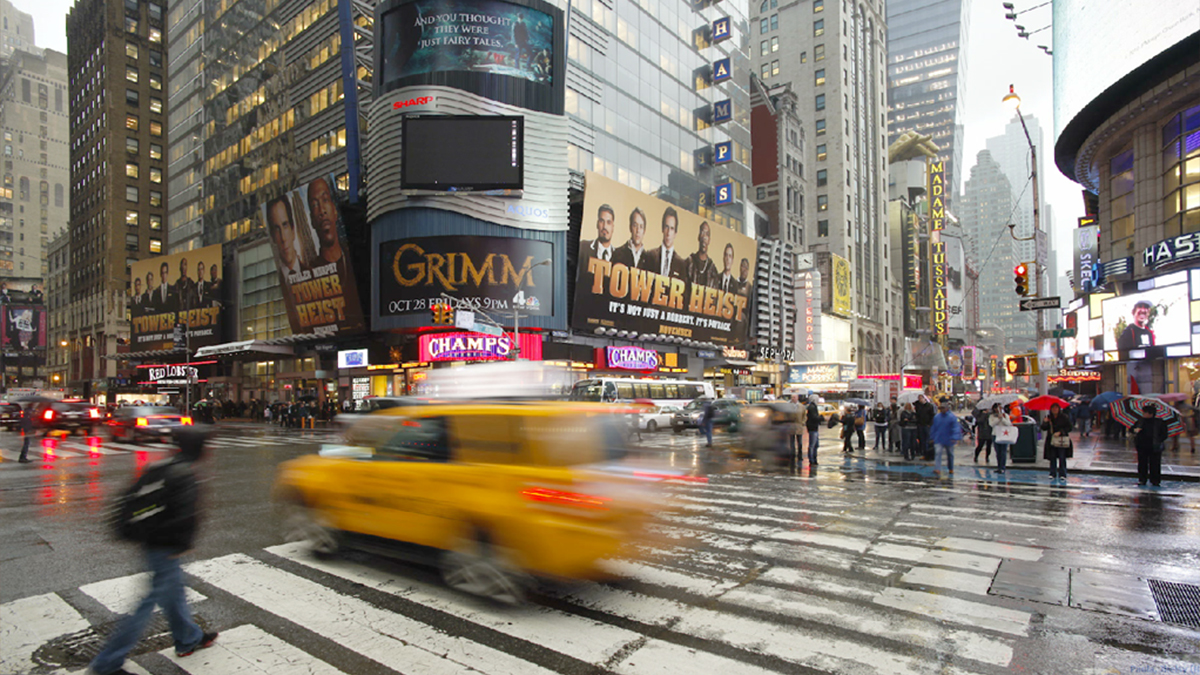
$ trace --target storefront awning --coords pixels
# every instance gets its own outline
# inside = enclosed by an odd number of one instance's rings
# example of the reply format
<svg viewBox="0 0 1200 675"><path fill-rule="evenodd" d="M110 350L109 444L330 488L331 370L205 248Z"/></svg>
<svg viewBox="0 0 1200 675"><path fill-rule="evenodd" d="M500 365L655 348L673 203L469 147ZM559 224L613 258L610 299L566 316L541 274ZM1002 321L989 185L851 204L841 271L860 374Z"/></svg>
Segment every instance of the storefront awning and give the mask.
<svg viewBox="0 0 1200 675"><path fill-rule="evenodd" d="M293 347L277 344L272 344L268 341L258 340L248 340L201 347L194 355L199 358L218 356L264 354L289 356L294 355Z"/></svg>
<svg viewBox="0 0 1200 675"><path fill-rule="evenodd" d="M723 365L751 368L758 366L759 364L754 361L734 359L725 359Z"/></svg>
<svg viewBox="0 0 1200 675"><path fill-rule="evenodd" d="M103 356L104 359L113 360L134 360L157 359L162 359L172 355L186 354L186 349L180 348L179 349L161 350L152 350L114 354L110 354Z"/></svg>

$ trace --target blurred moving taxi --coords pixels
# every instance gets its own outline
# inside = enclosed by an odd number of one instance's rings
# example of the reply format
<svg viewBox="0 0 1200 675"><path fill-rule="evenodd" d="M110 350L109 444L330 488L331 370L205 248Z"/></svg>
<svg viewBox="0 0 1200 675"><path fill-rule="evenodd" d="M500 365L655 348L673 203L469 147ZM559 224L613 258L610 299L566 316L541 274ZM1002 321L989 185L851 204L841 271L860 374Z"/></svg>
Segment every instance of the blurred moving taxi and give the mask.
<svg viewBox="0 0 1200 675"><path fill-rule="evenodd" d="M451 402L397 406L362 416L345 433L345 446L327 446L320 454L298 458L281 465L273 494L282 509L285 534L290 541L306 541L316 556L332 555L345 546L391 555L436 554L445 583L458 590L508 603L519 602L532 578L592 579L606 577L601 560L630 552L624 547L641 537L656 503L655 481L667 476L640 471L624 460L627 422L609 406L587 406L557 402L500 403L486 402Z"/></svg>
<svg viewBox="0 0 1200 675"><path fill-rule="evenodd" d="M170 440L173 430L180 426L193 425L192 417L182 415L177 408L166 406L126 406L118 409L106 423L110 440L115 441L121 440L139 444L142 440L156 440L166 442Z"/></svg>

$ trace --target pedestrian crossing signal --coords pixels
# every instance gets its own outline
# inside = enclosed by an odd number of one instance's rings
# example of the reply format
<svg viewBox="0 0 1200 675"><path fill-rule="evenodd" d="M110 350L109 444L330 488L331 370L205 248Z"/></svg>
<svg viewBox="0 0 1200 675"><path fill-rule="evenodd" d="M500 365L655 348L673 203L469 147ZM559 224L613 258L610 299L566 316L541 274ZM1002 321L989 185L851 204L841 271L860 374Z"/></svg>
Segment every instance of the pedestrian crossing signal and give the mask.
<svg viewBox="0 0 1200 675"><path fill-rule="evenodd" d="M1006 369L1010 376L1022 376L1028 374L1028 362L1027 357L1020 356L1006 357Z"/></svg>
<svg viewBox="0 0 1200 675"><path fill-rule="evenodd" d="M436 325L453 325L455 321L455 311L448 303L435 303L431 305L432 323Z"/></svg>
<svg viewBox="0 0 1200 675"><path fill-rule="evenodd" d="M1014 290L1017 295L1024 297L1029 294L1029 266L1025 263L1019 263L1014 268Z"/></svg>

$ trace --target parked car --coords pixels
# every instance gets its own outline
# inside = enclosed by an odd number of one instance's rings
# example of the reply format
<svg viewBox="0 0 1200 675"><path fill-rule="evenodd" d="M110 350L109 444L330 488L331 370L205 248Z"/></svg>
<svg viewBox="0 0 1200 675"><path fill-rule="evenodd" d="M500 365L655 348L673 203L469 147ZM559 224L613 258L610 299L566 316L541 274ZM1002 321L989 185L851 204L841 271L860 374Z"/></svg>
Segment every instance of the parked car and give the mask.
<svg viewBox="0 0 1200 675"><path fill-rule="evenodd" d="M682 409L680 406L675 406L667 405L665 406L656 406L644 412L638 414L638 427L643 430L652 432L670 427L672 418L674 414Z"/></svg>
<svg viewBox="0 0 1200 675"><path fill-rule="evenodd" d="M169 441L172 433L177 427L193 424L193 419L179 412L177 408L166 406L125 406L117 409L106 424L110 439L114 441L125 441L137 444L145 440Z"/></svg>
<svg viewBox="0 0 1200 675"><path fill-rule="evenodd" d="M19 427L22 413L22 408L18 404L7 402L0 402L0 426L8 430L12 430Z"/></svg>
<svg viewBox="0 0 1200 675"><path fill-rule="evenodd" d="M422 560L434 553L446 584L460 591L511 603L519 602L530 579L594 579L608 577L603 560L628 553L623 546L642 537L651 514L661 505L652 479L625 459L625 422L607 406L580 408L576 403L461 403L394 406L366 416L347 429L342 446L325 446L319 453L283 463L272 494L281 508L285 539L305 542L316 556L331 556L346 548L367 548L374 552Z"/></svg>
<svg viewBox="0 0 1200 675"><path fill-rule="evenodd" d="M718 427L724 426L735 432L738 428L743 402L733 399L717 399L712 402L714 407L713 426ZM700 420L703 414L705 399L695 399L673 414L671 422L672 429L676 433L681 433L684 429L698 428Z"/></svg>
<svg viewBox="0 0 1200 675"><path fill-rule="evenodd" d="M102 422L102 415L98 407L86 401L78 400L62 400L60 401L44 402L35 404L34 426L46 435L53 431L65 431L69 433L80 431L93 436L97 427Z"/></svg>

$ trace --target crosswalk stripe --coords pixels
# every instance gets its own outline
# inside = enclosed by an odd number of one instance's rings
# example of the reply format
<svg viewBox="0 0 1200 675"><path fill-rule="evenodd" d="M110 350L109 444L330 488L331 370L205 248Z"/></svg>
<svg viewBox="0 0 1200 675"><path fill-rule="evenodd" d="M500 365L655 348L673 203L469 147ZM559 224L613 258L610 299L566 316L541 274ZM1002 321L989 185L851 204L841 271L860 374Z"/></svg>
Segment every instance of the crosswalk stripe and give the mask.
<svg viewBox="0 0 1200 675"><path fill-rule="evenodd" d="M94 445L89 445L75 441L70 441L66 442L60 442L60 448L65 446L66 448L79 451L87 455L93 455L97 454L102 455L125 454L115 449L111 449L111 444L107 443Z"/></svg>
<svg viewBox="0 0 1200 675"><path fill-rule="evenodd" d="M768 671L735 660L646 637L636 632L544 607L500 608L489 606L466 606L458 595L448 589L406 580L405 588L397 588L394 576L354 563L331 564L315 560L305 553L303 545L287 544L266 549L267 551L305 565L421 604L510 636L537 644L595 665L625 673L661 673L676 671L684 658L694 672L763 673Z"/></svg>
<svg viewBox="0 0 1200 675"><path fill-rule="evenodd" d="M185 566L189 573L254 605L341 644L386 667L401 664L407 672L455 675L466 670L477 670L484 673L550 673L535 664L464 638L448 635L419 621L374 606L362 600L338 593L319 584L272 567L242 554L233 554L192 564Z"/></svg>
<svg viewBox="0 0 1200 675"><path fill-rule="evenodd" d="M949 551L930 550L916 562L923 565L933 565L957 568L993 575L998 569L1001 559L995 557Z"/></svg>
<svg viewBox="0 0 1200 675"><path fill-rule="evenodd" d="M938 594L897 588L887 588L873 600L878 604L972 627L988 629L1019 636L1026 636L1031 617L1029 613Z"/></svg>
<svg viewBox="0 0 1200 675"><path fill-rule="evenodd" d="M915 586L923 586L947 589L978 595L986 595L991 585L992 577L965 572L926 567L914 567L901 577L901 581Z"/></svg>
<svg viewBox="0 0 1200 675"><path fill-rule="evenodd" d="M35 650L49 639L85 629L90 625L79 613L56 594L50 593L16 600L0 605L0 672L7 673L29 672L33 667L31 658Z"/></svg>
<svg viewBox="0 0 1200 675"><path fill-rule="evenodd" d="M914 511L932 513L939 517L943 514L951 515L955 517L977 519L983 521L989 520L1002 522L1006 525L1010 525L1022 520L1024 525L1037 525L1054 528L1063 526L1063 517L1045 516L1027 514L1014 510L1002 510L998 508L994 510L960 506L951 506L938 504L914 503L910 508Z"/></svg>
<svg viewBox="0 0 1200 675"><path fill-rule="evenodd" d="M148 592L150 585L150 575L147 571L131 575L104 580L79 587L80 591L94 599L112 612L118 614L132 613L144 595ZM203 595L191 588L185 586L185 597L189 605L194 605L206 599Z"/></svg>
<svg viewBox="0 0 1200 675"><path fill-rule="evenodd" d="M241 675L275 675L285 673L303 673L307 675L344 675L340 670L255 626L244 625L222 631L217 642L212 647L185 657L176 657L173 647L158 652L190 675L227 675L234 673Z"/></svg>
<svg viewBox="0 0 1200 675"><path fill-rule="evenodd" d="M947 537L936 541L935 546L1004 558L1013 558L1028 561L1037 561L1042 557L1043 549L991 541L984 541L959 537Z"/></svg>

